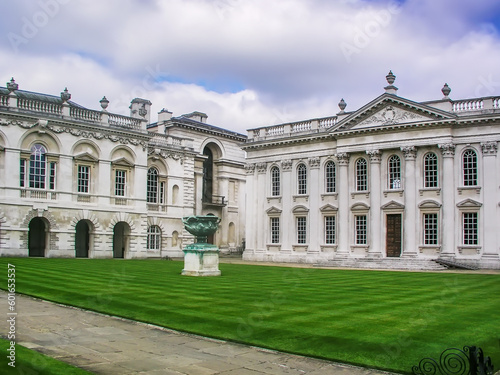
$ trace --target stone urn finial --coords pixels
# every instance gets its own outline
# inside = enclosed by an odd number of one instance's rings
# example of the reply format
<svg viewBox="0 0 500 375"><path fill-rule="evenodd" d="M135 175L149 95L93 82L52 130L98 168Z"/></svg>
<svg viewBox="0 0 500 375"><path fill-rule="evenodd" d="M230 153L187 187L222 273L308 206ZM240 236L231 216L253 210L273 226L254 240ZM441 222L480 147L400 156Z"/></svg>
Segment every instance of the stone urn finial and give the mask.
<svg viewBox="0 0 500 375"><path fill-rule="evenodd" d="M15 81L13 77L12 77L10 81L11 82L7 82L7 89L12 93L14 91L18 90L19 86Z"/></svg>
<svg viewBox="0 0 500 375"><path fill-rule="evenodd" d="M103 97L100 101L100 104L103 110L105 111L107 108L109 104L109 100L104 96Z"/></svg>
<svg viewBox="0 0 500 375"><path fill-rule="evenodd" d="M342 98L340 102L339 101L338 105L341 111L340 112L340 113L344 113L344 111L347 105L343 98Z"/></svg>
<svg viewBox="0 0 500 375"><path fill-rule="evenodd" d="M444 99L449 99L449 95L451 91L451 89L446 82L441 90L444 96L443 100Z"/></svg>
<svg viewBox="0 0 500 375"><path fill-rule="evenodd" d="M66 102L71 99L71 95L68 90L67 87L66 87L62 93L61 91L61 98L64 104L65 101Z"/></svg>
<svg viewBox="0 0 500 375"><path fill-rule="evenodd" d="M392 70L390 70L390 71L386 77L386 79L389 85L393 85L393 84L395 81L396 76L392 73Z"/></svg>

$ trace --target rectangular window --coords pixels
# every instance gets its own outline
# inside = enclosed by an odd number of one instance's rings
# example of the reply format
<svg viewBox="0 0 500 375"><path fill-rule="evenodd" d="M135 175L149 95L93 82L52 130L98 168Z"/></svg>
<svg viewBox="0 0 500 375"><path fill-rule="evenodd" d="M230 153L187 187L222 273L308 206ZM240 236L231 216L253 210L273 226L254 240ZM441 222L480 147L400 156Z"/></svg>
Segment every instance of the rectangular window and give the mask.
<svg viewBox="0 0 500 375"><path fill-rule="evenodd" d="M126 178L126 171L124 170L116 170L115 173L115 196L125 196Z"/></svg>
<svg viewBox="0 0 500 375"><path fill-rule="evenodd" d="M358 245L366 245L367 243L367 216L365 215L358 215L360 216L355 216L355 243Z"/></svg>
<svg viewBox="0 0 500 375"><path fill-rule="evenodd" d="M271 218L271 243L276 244L280 242L280 219L278 218Z"/></svg>
<svg viewBox="0 0 500 375"><path fill-rule="evenodd" d="M25 159L21 159L20 162L20 187L25 187L26 169L26 161Z"/></svg>
<svg viewBox="0 0 500 375"><path fill-rule="evenodd" d="M90 173L90 166L78 165L77 187L78 194L79 193L89 193Z"/></svg>
<svg viewBox="0 0 500 375"><path fill-rule="evenodd" d="M300 244L306 244L307 242L307 222L306 217L297 217L297 243Z"/></svg>
<svg viewBox="0 0 500 375"><path fill-rule="evenodd" d="M165 185L164 181L163 183L162 181L160 184L160 191L159 202L160 204L164 204Z"/></svg>
<svg viewBox="0 0 500 375"><path fill-rule="evenodd" d="M437 213L431 213L429 214L424 214L423 219L424 223L424 245L438 245L438 217Z"/></svg>
<svg viewBox="0 0 500 375"><path fill-rule="evenodd" d="M49 188L50 190L54 190L55 189L56 171L56 164L55 162L51 162L50 164L49 162Z"/></svg>
<svg viewBox="0 0 500 375"><path fill-rule="evenodd" d="M326 216L325 219L325 243L328 244L335 244L336 240L336 217L334 216Z"/></svg>
<svg viewBox="0 0 500 375"><path fill-rule="evenodd" d="M476 211L472 213L462 213L463 233L463 245L478 245L478 215Z"/></svg>

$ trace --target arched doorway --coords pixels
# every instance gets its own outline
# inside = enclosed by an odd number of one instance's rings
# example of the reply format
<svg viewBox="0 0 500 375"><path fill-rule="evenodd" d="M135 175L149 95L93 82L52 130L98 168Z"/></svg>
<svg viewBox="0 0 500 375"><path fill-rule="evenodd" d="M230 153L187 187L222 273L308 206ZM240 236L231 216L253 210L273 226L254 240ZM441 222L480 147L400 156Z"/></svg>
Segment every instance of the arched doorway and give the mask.
<svg viewBox="0 0 500 375"><path fill-rule="evenodd" d="M76 231L75 236L75 256L78 258L88 258L89 254L90 240L90 228L88 222L85 220L80 220L77 224L75 230Z"/></svg>
<svg viewBox="0 0 500 375"><path fill-rule="evenodd" d="M47 246L47 242L48 224L45 220L39 217L36 217L31 220L29 224L28 241L29 257L45 257L45 251Z"/></svg>
<svg viewBox="0 0 500 375"><path fill-rule="evenodd" d="M113 258L124 258L126 251L128 251L128 246L130 231L130 227L128 223L124 222L119 222L114 226L113 235Z"/></svg>

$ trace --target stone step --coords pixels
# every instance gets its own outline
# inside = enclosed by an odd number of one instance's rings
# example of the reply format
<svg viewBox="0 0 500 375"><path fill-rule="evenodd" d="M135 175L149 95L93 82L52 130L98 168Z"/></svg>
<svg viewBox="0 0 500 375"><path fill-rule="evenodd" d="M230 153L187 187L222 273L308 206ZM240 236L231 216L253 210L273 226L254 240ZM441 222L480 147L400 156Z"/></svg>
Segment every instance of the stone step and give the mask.
<svg viewBox="0 0 500 375"><path fill-rule="evenodd" d="M314 266L323 267L359 268L376 269L391 269L414 270L420 270L439 271L448 269L445 265L439 264L432 260L409 259L401 258L384 258L380 259L366 258L358 258L356 259L334 259L323 263L317 264Z"/></svg>

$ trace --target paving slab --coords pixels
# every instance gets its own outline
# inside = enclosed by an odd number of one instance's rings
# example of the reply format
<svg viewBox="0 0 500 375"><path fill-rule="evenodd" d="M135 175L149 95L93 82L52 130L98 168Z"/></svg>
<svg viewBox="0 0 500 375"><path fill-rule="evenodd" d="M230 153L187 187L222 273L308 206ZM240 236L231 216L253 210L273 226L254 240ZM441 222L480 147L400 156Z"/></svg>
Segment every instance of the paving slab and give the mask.
<svg viewBox="0 0 500 375"><path fill-rule="evenodd" d="M256 375L340 375L377 375L389 373L279 352L187 334L164 328L57 304L17 294L16 299L17 316L16 323L16 339L19 344L97 374L108 375ZM7 293L0 290L0 309L7 311ZM0 319L0 332L3 336L8 330L7 319Z"/></svg>

